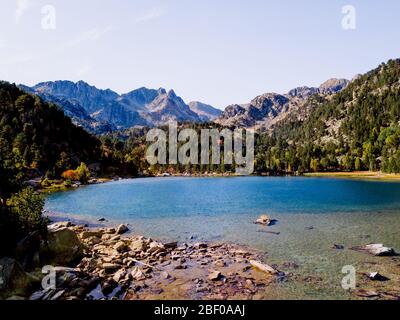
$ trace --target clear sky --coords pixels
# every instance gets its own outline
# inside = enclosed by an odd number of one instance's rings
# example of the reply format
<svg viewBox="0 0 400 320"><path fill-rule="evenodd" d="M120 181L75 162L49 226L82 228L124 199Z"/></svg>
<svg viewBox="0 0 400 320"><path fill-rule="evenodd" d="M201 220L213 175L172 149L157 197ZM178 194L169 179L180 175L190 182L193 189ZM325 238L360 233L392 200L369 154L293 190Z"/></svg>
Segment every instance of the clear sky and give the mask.
<svg viewBox="0 0 400 320"><path fill-rule="evenodd" d="M394 0L223 0L0 0L0 79L30 85L49 80L83 80L100 88L108 88L122 93L141 87L173 89L186 101L198 100L222 108L233 103L244 103L265 92L285 93L291 88L302 85L315 86L332 77L352 78L355 74L365 72L392 58L400 58L400 1ZM348 30L342 28L342 8L346 5L353 5L356 10L356 28ZM55 10L55 17L50 9L44 5L52 5Z"/></svg>

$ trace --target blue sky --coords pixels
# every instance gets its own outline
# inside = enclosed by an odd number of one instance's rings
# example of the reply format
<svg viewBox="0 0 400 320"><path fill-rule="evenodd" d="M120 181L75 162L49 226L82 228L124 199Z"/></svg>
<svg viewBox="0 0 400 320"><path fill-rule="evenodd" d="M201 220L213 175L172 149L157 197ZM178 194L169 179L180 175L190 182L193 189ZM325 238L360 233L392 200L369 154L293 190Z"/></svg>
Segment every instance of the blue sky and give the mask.
<svg viewBox="0 0 400 320"><path fill-rule="evenodd" d="M84 80L100 88L109 88L121 93L143 86L154 88L174 89L186 101L198 100L222 108L233 103L244 103L265 92L285 93L292 88L303 85L316 86L331 77L352 78L355 74L365 72L392 58L400 57L400 0L328 0L281 0L277 1L257 0L157 0L68 0L0 0L0 79L30 85L47 80ZM353 5L356 10L356 30L346 30L342 29L342 8L346 5ZM53 5L56 15L56 29L48 30L42 28L43 5Z"/></svg>

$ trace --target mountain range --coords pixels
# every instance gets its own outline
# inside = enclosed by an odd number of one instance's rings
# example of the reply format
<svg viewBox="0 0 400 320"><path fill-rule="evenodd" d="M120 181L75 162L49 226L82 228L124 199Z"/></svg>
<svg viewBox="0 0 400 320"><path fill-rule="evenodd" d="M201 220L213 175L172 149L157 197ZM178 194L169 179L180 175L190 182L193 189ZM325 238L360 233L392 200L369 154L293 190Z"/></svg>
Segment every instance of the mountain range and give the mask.
<svg viewBox="0 0 400 320"><path fill-rule="evenodd" d="M121 95L109 89L105 90L99 89L82 81L76 83L69 81L42 82L32 87L22 85L18 86L25 91L38 95L46 101L59 105L75 124L84 128L89 132L97 134L139 126L153 127L165 124L169 121L200 123L213 121L224 126L249 127L267 129L295 111L306 110L309 98L317 94L327 96L342 91L350 82L345 79L330 79L318 87L299 87L291 90L286 94L266 93L254 98L249 104L238 104L230 105L223 111L202 102L195 101L187 103L172 90L168 91L162 88L158 89L150 89L143 87Z"/></svg>
<svg viewBox="0 0 400 320"><path fill-rule="evenodd" d="M276 123L282 120L294 111L298 111L305 110L310 98L315 95L328 96L337 93L347 87L349 81L345 79L330 79L318 87L299 87L291 90L286 94L266 93L255 98L249 104L236 104L228 106L222 114L215 122L219 124L227 126L260 128L266 130Z"/></svg>
<svg viewBox="0 0 400 320"><path fill-rule="evenodd" d="M198 102L185 103L173 90L167 91L162 88L156 90L143 87L121 95L109 89L105 90L99 89L82 81L76 83L69 81L55 81L53 82L43 82L31 87L19 85L22 90L38 95L47 102L55 103L63 109L65 114L71 118L76 125L80 126L93 133L101 133L138 126L145 126L152 127L164 124L171 120L182 122L203 122L212 121L223 112L211 106Z"/></svg>

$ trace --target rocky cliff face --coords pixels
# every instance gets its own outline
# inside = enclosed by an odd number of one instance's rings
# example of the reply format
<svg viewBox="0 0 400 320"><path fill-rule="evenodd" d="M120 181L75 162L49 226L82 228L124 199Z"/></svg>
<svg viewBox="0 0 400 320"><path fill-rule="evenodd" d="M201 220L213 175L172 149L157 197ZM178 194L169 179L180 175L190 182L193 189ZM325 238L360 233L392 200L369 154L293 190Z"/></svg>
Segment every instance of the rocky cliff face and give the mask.
<svg viewBox="0 0 400 320"><path fill-rule="evenodd" d="M324 83L319 87L299 87L294 89L283 95L274 93L267 93L257 97L247 104L239 105L237 104L228 106L225 110L215 121L216 123L229 126L250 127L267 129L293 112L306 108L307 103L310 98L317 94L327 96L339 92L349 84L349 81L344 79L330 79Z"/></svg>

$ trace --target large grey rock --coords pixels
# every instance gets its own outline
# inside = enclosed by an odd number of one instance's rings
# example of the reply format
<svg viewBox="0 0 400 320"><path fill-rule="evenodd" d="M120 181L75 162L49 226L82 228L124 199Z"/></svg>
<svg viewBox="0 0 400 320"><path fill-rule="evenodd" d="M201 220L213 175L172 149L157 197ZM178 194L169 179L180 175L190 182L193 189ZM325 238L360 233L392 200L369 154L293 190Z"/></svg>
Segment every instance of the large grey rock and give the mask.
<svg viewBox="0 0 400 320"><path fill-rule="evenodd" d="M58 222L48 225L48 230L51 231L55 231L59 229L67 228L72 226L72 223L69 221L64 221L62 222Z"/></svg>
<svg viewBox="0 0 400 320"><path fill-rule="evenodd" d="M146 251L147 247L147 245L145 241L143 240L135 240L137 241L133 241L130 245L131 250L136 251Z"/></svg>
<svg viewBox="0 0 400 320"><path fill-rule="evenodd" d="M125 233L129 231L129 228L124 224L120 224L122 225L119 225L116 231L117 234L120 235Z"/></svg>
<svg viewBox="0 0 400 320"><path fill-rule="evenodd" d="M371 254L375 255L376 256L391 256L395 255L395 252L393 248L386 247L382 244L368 244L370 245L366 245L363 249Z"/></svg>
<svg viewBox="0 0 400 320"><path fill-rule="evenodd" d="M255 268L266 273L275 274L279 273L278 272L277 270L266 264L264 264L258 261L252 260L250 260L250 264Z"/></svg>
<svg viewBox="0 0 400 320"><path fill-rule="evenodd" d="M47 263L58 265L68 266L80 260L83 256L83 248L82 244L77 236L75 232L67 228L61 228L53 231L49 231L48 235L48 239L47 246L43 247L44 254L46 258Z"/></svg>

